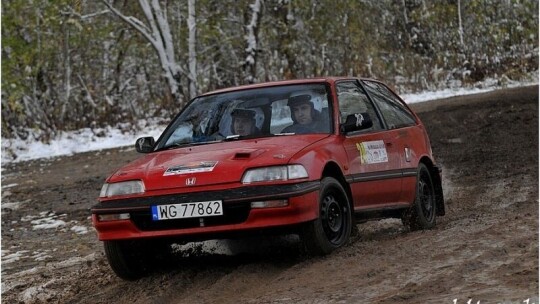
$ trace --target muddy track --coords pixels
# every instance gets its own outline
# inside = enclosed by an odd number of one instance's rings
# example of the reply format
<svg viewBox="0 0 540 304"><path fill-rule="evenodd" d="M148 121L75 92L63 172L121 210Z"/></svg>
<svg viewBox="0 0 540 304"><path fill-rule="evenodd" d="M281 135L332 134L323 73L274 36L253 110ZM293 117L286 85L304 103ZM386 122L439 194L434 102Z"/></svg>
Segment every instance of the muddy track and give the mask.
<svg viewBox="0 0 540 304"><path fill-rule="evenodd" d="M114 169L136 158L137 154L130 148L78 154L74 156L4 165L2 171L2 303L70 302L77 303L452 303L466 303L470 298L475 303L525 302L538 303L538 86L533 86L419 104L414 106L429 131L435 156L443 168L447 215L439 218L435 230L410 232L397 220L384 220L358 225L359 233L347 246L326 257L312 258L305 257L297 238L268 238L263 240L223 241L182 246L172 259L162 262L153 274L136 282L125 282L117 278L108 267L102 247L91 227L88 210L95 202L105 176Z"/></svg>

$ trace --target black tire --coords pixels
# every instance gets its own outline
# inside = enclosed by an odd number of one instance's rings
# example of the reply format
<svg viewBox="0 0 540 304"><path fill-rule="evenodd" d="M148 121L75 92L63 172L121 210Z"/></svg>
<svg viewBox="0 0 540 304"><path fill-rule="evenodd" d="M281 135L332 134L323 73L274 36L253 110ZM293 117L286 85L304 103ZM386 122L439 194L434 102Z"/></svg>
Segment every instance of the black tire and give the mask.
<svg viewBox="0 0 540 304"><path fill-rule="evenodd" d="M142 243L137 241L126 240L128 241L104 241L104 247L106 256L110 266L117 276L125 280L133 281L142 277L148 272L148 256Z"/></svg>
<svg viewBox="0 0 540 304"><path fill-rule="evenodd" d="M426 165L420 162L417 173L416 196L412 207L405 213L402 219L404 224L410 227L411 230L430 229L436 225L436 196L433 181L429 170Z"/></svg>
<svg viewBox="0 0 540 304"><path fill-rule="evenodd" d="M325 255L342 246L347 243L351 233L352 221L352 214L348 198L342 185L335 179L331 177L324 177L321 182L321 187L319 201L319 218L304 225L302 233L302 239L309 254L316 255Z"/></svg>

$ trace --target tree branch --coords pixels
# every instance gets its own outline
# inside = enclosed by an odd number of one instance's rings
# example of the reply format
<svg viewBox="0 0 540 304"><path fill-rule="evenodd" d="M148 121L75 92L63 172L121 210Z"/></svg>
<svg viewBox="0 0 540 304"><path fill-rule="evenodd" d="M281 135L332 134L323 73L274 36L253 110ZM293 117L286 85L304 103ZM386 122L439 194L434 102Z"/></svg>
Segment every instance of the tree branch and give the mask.
<svg viewBox="0 0 540 304"><path fill-rule="evenodd" d="M110 11L127 23L142 34L150 43L154 45L156 41L155 41L154 37L152 37L150 29L142 22L136 18L132 16L128 17L124 15L110 4L107 0L103 0L102 2L108 7Z"/></svg>
<svg viewBox="0 0 540 304"><path fill-rule="evenodd" d="M85 15L81 15L81 14L76 12L72 7L67 7L68 11L61 11L59 12L63 15L74 16L82 20L90 19L91 18L101 15L106 14L110 12L110 10L105 10L98 12L93 13Z"/></svg>

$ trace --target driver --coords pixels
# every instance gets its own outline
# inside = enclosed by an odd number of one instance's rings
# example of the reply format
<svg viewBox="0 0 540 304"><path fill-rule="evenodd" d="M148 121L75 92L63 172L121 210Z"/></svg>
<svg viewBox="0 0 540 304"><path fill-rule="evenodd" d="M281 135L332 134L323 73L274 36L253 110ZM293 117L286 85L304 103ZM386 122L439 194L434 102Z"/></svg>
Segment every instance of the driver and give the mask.
<svg viewBox="0 0 540 304"><path fill-rule="evenodd" d="M307 93L289 97L287 105L290 107L291 117L293 124L283 129L281 133L296 133L298 134L323 132L321 124L320 112L316 110L313 101L314 96L310 95L313 93Z"/></svg>
<svg viewBox="0 0 540 304"><path fill-rule="evenodd" d="M260 132L256 126L255 116L256 112L252 110L238 108L232 111L231 115L232 119L231 129L233 134L243 136L253 135Z"/></svg>

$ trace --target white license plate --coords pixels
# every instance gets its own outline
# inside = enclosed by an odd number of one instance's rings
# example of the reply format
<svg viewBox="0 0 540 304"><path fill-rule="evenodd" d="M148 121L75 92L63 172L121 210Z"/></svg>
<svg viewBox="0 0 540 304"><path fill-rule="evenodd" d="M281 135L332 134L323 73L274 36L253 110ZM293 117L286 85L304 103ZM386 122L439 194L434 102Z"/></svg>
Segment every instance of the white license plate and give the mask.
<svg viewBox="0 0 540 304"><path fill-rule="evenodd" d="M154 221L161 220L178 219L199 217L218 216L223 215L222 201L206 201L202 202L196 202L166 205L152 206L152 218Z"/></svg>

